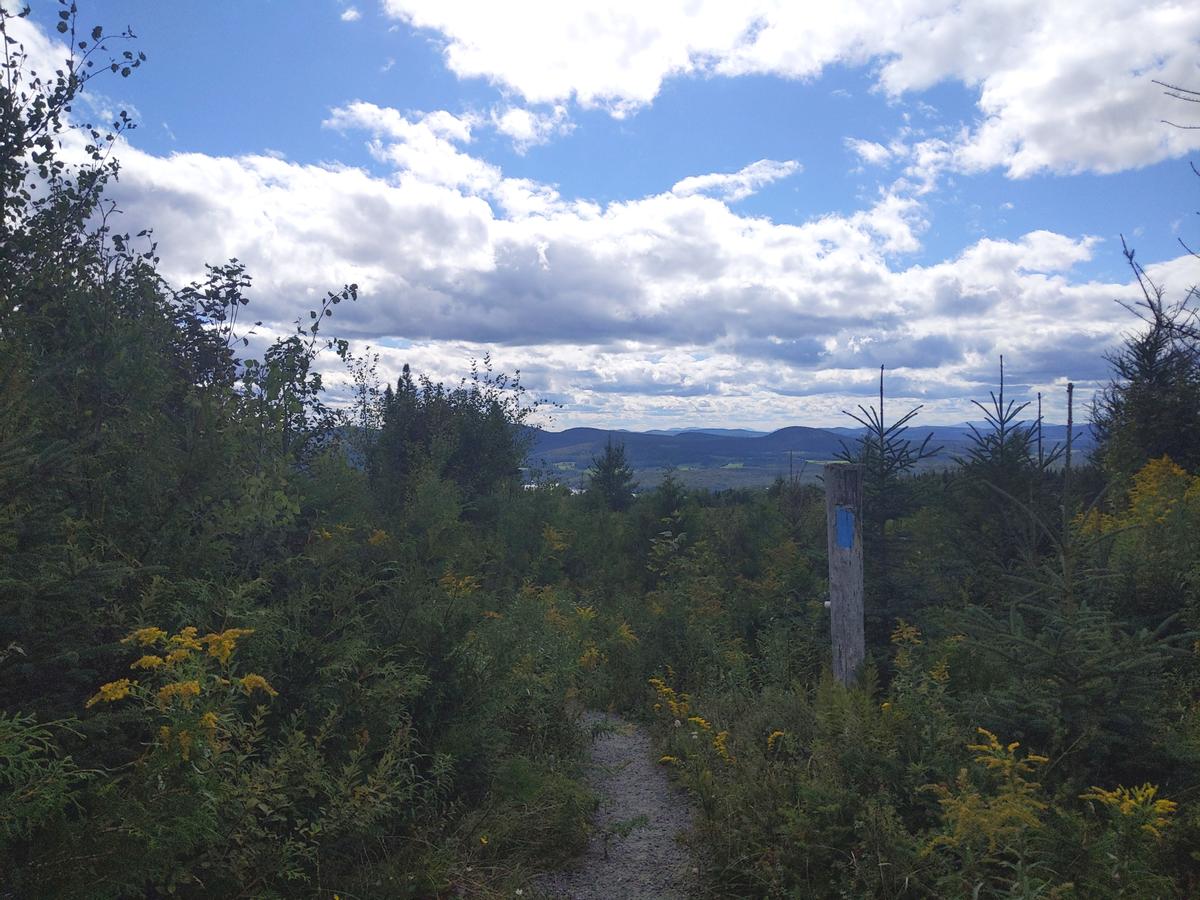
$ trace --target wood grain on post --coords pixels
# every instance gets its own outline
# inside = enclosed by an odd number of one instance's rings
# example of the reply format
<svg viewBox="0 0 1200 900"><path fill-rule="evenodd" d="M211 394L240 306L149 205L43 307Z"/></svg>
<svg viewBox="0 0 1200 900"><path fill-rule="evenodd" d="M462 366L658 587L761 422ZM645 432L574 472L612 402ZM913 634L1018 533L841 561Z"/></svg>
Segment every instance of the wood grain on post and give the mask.
<svg viewBox="0 0 1200 900"><path fill-rule="evenodd" d="M827 523L827 540L829 567L829 597L834 675L842 684L849 685L854 681L865 658L862 524L863 474L861 466L843 463L824 465Z"/></svg>

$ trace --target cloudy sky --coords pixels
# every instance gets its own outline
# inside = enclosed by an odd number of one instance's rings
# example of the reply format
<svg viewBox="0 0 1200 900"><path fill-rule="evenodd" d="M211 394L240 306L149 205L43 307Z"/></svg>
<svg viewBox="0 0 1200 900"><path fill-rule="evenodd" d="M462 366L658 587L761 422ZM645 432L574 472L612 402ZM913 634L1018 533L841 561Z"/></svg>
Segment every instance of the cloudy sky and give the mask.
<svg viewBox="0 0 1200 900"><path fill-rule="evenodd" d="M327 290L357 281L361 299L336 313L335 331L380 354L380 372L393 375L405 361L437 378L457 380L473 357L488 351L501 369L519 368L534 393L561 403L553 424L627 427L845 425L839 410L865 400L883 363L897 404L924 403L924 423L962 421L993 385L1001 353L1015 393L1046 392L1049 417L1061 420L1068 379L1086 395L1107 376L1103 355L1134 322L1113 300L1130 294L1120 234L1175 295L1200 280L1200 263L1184 256L1178 238L1200 243L1200 185L1187 160L1200 161L1200 131L1172 128L1161 120L1198 124L1200 108L1165 97L1155 79L1200 89L1200 3L1108 0L893 0L889 3L684 0L462 2L458 0L173 0L80 2L82 25L131 26L149 62L131 78L93 81L88 106L99 114L126 107L141 124L121 150L119 197L128 231L153 226L168 278L181 284L202 274L203 264L239 257L254 275L254 316L280 332ZM33 18L19 33L35 61L54 58L56 2L33 0Z"/></svg>

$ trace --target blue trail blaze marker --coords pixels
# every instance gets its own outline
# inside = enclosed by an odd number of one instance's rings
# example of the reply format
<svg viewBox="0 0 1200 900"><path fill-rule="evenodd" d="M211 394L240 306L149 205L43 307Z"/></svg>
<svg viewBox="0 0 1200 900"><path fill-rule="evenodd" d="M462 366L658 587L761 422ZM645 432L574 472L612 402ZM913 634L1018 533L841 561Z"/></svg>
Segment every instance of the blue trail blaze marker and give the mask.
<svg viewBox="0 0 1200 900"><path fill-rule="evenodd" d="M852 549L854 545L854 510L839 506L836 509L836 535L837 545L842 548Z"/></svg>

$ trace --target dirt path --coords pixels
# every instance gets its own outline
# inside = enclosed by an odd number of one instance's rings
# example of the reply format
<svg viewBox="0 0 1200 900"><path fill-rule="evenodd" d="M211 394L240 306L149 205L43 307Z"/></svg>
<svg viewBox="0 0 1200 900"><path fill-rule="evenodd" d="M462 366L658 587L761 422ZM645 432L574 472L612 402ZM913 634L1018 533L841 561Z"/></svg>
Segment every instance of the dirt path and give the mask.
<svg viewBox="0 0 1200 900"><path fill-rule="evenodd" d="M541 877L535 886L544 895L565 900L683 900L694 893L696 867L686 848L676 839L692 825L692 815L685 794L671 784L664 768L657 764L648 735L640 728L614 716L589 712L583 719L584 727L607 727L594 739L589 783L602 800L588 847L575 868Z"/></svg>

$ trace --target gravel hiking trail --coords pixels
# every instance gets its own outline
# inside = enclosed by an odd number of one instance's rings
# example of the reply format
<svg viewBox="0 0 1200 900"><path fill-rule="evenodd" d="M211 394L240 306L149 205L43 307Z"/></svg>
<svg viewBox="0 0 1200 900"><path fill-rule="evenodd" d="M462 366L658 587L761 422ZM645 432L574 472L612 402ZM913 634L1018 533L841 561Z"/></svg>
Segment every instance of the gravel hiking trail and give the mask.
<svg viewBox="0 0 1200 900"><path fill-rule="evenodd" d="M589 783L601 801L587 849L572 868L541 876L535 884L539 894L559 900L681 900L694 895L697 881L695 862L678 838L692 826L693 818L685 793L671 783L664 768L657 763L651 742L645 730L616 716L589 711L583 715L582 725L596 733L592 746Z"/></svg>

